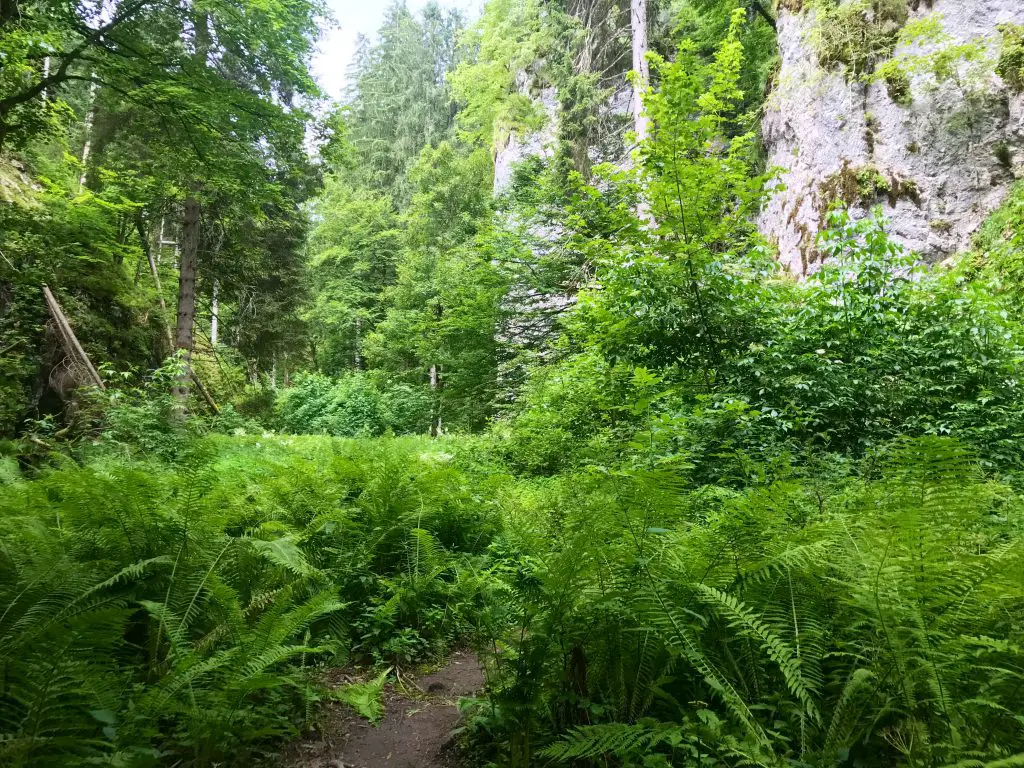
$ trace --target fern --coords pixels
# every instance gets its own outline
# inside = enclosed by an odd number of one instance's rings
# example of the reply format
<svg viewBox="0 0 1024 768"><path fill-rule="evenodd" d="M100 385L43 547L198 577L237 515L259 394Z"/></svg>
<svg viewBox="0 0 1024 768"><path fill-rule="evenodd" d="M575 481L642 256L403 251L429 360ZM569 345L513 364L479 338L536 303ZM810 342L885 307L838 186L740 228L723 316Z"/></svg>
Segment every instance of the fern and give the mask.
<svg viewBox="0 0 1024 768"><path fill-rule="evenodd" d="M357 713L375 725L379 722L384 713L384 705L382 699L385 684L391 671L391 667L382 672L375 678L366 682L349 684L341 687L331 692L331 696L353 708Z"/></svg>

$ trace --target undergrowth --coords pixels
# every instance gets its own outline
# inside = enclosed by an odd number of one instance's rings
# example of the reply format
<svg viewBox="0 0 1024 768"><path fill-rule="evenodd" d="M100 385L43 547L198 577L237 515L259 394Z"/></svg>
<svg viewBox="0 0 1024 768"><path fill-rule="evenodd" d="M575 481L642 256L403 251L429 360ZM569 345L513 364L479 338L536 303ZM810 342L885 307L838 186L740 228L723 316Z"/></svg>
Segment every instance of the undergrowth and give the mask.
<svg viewBox="0 0 1024 768"><path fill-rule="evenodd" d="M282 744L316 721L323 668L354 663L403 667L468 642L484 658L489 679L484 697L463 703L475 764L671 766L981 765L1022 752L1024 561L1020 534L1021 496L985 475L976 459L954 441L935 437L900 441L857 462L826 459L740 490L688 482L686 466L636 464L535 479L496 472L490 438L343 440L318 437L213 437L191 438L173 458L113 458L105 451L79 464L64 461L4 486L0 509L0 758L4 765L248 765L275 759Z"/></svg>
<svg viewBox="0 0 1024 768"><path fill-rule="evenodd" d="M276 754L281 742L310 724L320 692L313 673L324 666L359 661L402 663L434 656L468 632L462 603L472 603L479 559L489 543L494 515L487 503L476 498L442 452L424 442L391 440L372 445L305 438L274 439L209 437L186 440L173 459L98 457L81 466L65 461L40 473L36 480L5 485L0 506L0 765L247 765Z"/></svg>

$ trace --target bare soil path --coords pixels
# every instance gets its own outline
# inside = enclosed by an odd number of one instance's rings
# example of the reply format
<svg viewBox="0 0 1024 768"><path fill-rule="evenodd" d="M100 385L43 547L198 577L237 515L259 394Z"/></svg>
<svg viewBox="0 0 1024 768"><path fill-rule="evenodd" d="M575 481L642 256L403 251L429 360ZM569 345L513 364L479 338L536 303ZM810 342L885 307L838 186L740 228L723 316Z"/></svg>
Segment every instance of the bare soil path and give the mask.
<svg viewBox="0 0 1024 768"><path fill-rule="evenodd" d="M434 673L413 680L403 675L406 689L413 693L403 693L391 682L385 690L386 714L375 728L341 703L330 703L323 716L320 733L287 749L284 763L291 768L456 768L460 765L452 734L459 721L457 702L460 697L473 695L482 689L484 678L478 659L470 652L460 651L453 654L445 665Z"/></svg>

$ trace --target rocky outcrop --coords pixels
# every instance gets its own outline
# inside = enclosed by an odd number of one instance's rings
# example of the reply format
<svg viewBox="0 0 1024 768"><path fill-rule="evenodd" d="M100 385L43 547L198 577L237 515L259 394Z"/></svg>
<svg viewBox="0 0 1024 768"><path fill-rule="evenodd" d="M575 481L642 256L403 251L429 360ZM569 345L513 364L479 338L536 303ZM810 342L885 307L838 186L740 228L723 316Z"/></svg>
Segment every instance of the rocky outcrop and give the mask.
<svg viewBox="0 0 1024 768"><path fill-rule="evenodd" d="M524 134L514 131L510 132L501 147L496 151L494 173L494 195L500 195L511 187L515 166L525 159L536 156L548 158L553 155L557 147L557 124L558 104L557 91L552 87L547 87L540 92L539 96L533 97L545 116L544 125L538 130ZM524 75L520 80L519 87L521 93L530 94Z"/></svg>
<svg viewBox="0 0 1024 768"><path fill-rule="evenodd" d="M762 126L769 165L780 169L783 188L772 195L759 220L760 230L778 247L779 259L796 274L811 273L821 259L814 245L829 206L838 200L847 203L856 217L881 204L895 239L927 261L938 261L966 248L985 217L1003 200L1016 178L1024 173L1024 94L1016 93L995 73L1003 23L1024 24L1024 3L1019 0L936 0L932 3L910 1L908 23L935 14L944 32L894 50L895 58L908 62L906 82L866 82L840 63L825 70L820 64L820 22L814 9L779 10L778 31L781 65L774 91L766 106ZM976 51L985 50L984 59L971 62L955 57L957 76L941 79L926 64L929 53L974 43Z"/></svg>

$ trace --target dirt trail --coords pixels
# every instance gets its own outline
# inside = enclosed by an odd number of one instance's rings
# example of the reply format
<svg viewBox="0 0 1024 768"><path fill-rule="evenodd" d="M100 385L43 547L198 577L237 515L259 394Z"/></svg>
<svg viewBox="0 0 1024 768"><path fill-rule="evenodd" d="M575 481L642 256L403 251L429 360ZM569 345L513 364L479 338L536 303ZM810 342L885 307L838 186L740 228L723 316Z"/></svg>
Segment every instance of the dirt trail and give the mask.
<svg viewBox="0 0 1024 768"><path fill-rule="evenodd" d="M459 715L456 705L460 697L473 695L482 688L484 679L478 659L470 652L455 652L444 667L433 673L413 680L422 694L409 685L415 696L402 694L389 684L385 691L386 715L375 728L340 703L330 704L322 719L322 731L312 738L294 745L286 753L285 764L291 768L456 768L459 764L451 733L458 723Z"/></svg>

